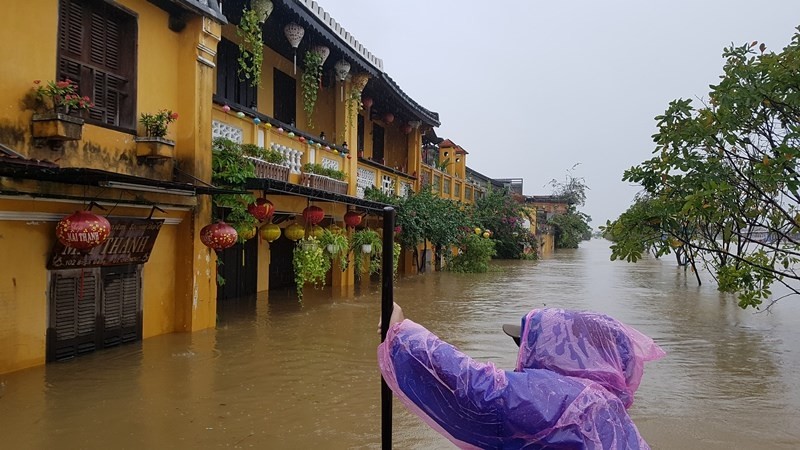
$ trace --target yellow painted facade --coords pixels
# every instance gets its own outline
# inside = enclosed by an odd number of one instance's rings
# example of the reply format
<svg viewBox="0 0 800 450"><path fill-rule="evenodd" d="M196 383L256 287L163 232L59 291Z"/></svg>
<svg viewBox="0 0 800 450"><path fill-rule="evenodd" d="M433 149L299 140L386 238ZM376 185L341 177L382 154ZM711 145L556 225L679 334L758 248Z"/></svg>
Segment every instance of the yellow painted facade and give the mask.
<svg viewBox="0 0 800 450"><path fill-rule="evenodd" d="M211 123L210 108L214 80L212 67L199 61L203 57L212 61L219 34L218 22L187 13L185 28L178 33L167 28L168 13L145 0L121 0L115 4L136 17L136 114L167 109L179 112L180 118L170 126L167 137L175 141L175 158L151 164L137 159L133 133L86 122L81 140L68 142L59 150L35 145L31 135L31 104L29 98L35 79L45 83L57 76L58 2L54 0L37 0L12 5L0 19L4 45L0 47L0 80L5 88L0 93L0 143L29 159L53 161L62 168L87 168L171 182L175 165L198 180L211 181L210 127L196 127L197 123ZM85 208L88 201L96 201L113 217L148 218L152 204L159 205L167 214L156 212L154 217L169 222L162 226L151 255L142 270L142 332L143 338L178 331L191 331L215 326L216 310L213 253L199 242L199 229L210 221L209 198L140 192L101 187L0 177L0 273L0 362L0 374L45 362L50 277L46 262L55 242L55 226L58 218Z"/></svg>

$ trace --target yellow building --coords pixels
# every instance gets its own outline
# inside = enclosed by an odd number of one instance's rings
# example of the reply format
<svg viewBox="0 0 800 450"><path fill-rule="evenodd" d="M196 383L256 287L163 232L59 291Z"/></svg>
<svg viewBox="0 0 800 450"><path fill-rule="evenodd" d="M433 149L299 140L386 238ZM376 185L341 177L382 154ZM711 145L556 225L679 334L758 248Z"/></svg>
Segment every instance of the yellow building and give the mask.
<svg viewBox="0 0 800 450"><path fill-rule="evenodd" d="M533 219L530 225L531 232L535 234L539 243L539 247L538 252L539 256L546 256L552 254L555 250L555 238L552 226L548 224L549 219L555 215L560 214L564 214L568 211L569 205L568 201L562 197L554 196L541 195L539 196L525 196L525 205L529 212L529 216Z"/></svg>

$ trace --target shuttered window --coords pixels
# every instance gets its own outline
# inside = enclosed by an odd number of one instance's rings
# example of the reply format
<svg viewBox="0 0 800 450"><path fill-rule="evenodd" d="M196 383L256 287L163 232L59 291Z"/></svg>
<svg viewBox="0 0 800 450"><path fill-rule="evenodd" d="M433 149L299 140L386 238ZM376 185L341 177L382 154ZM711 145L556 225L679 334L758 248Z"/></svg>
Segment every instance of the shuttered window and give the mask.
<svg viewBox="0 0 800 450"><path fill-rule="evenodd" d="M133 132L136 126L135 108L136 78L136 50L137 32L136 17L101 0L60 0L59 18L58 65L58 79L68 78L77 82L81 95L88 95L96 105L89 111L88 120L92 123L114 127Z"/></svg>
<svg viewBox="0 0 800 450"><path fill-rule="evenodd" d="M217 62L217 87L216 94L229 102L255 109L257 108L257 88L251 85L250 80L240 80L238 73L238 64L239 50L237 45L230 41L224 38L218 43Z"/></svg>
<svg viewBox="0 0 800 450"><path fill-rule="evenodd" d="M47 361L55 361L69 359L100 349L142 339L141 265L132 265L102 268L92 268L72 270L55 270L51 272L49 323L47 335Z"/></svg>

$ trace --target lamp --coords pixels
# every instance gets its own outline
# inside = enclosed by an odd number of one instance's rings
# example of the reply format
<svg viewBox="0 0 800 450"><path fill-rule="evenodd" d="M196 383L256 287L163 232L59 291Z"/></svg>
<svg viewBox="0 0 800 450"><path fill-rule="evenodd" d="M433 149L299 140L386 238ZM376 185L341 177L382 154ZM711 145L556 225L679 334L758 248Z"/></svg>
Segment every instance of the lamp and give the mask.
<svg viewBox="0 0 800 450"><path fill-rule="evenodd" d="M112 181L102 181L97 184L102 187L124 189L146 192L168 194L188 196L195 196L194 190L187 190L144 185L131 183Z"/></svg>

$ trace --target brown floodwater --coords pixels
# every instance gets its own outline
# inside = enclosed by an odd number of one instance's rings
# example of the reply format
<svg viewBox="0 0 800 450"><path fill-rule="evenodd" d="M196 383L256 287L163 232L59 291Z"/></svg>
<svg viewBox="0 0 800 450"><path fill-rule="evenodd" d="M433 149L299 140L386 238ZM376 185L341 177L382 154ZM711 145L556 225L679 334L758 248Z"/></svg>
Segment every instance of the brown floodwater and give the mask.
<svg viewBox="0 0 800 450"><path fill-rule="evenodd" d="M218 329L190 334L172 334L58 363L0 376L0 448L19 449L181 448L369 449L380 448L380 377L376 366L377 326L380 298L379 283L371 283L346 296L332 296L330 290L309 290L302 305L284 294L220 304ZM508 261L494 263L495 271L485 274L438 273L399 279L394 296L410 317L477 359L512 369L517 347L499 330L503 322L517 322L527 310L544 305L596 310L612 315L653 337L669 353L665 359L647 365L643 381L630 413L646 440L656 449L753 449L800 448L800 299L786 298L767 313L739 310L733 297L718 293L710 282L700 286L670 259L646 259L636 264L609 261L608 242L595 240L538 262ZM398 449L448 449L453 445L395 403L393 443Z"/></svg>

